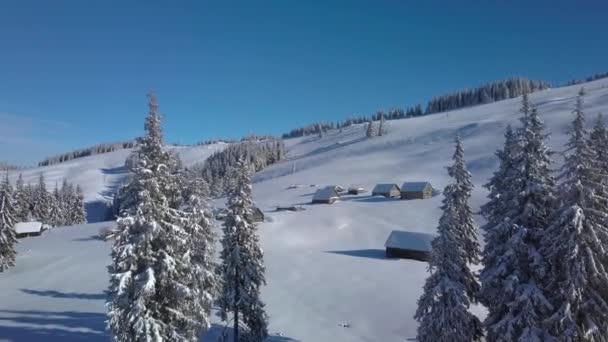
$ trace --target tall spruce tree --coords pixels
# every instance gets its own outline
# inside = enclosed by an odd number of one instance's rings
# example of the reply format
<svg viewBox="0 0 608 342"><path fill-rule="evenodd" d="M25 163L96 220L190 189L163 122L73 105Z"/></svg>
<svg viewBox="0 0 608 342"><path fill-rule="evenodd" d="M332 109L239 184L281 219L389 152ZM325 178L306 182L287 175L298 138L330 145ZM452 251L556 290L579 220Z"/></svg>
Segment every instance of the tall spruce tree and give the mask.
<svg viewBox="0 0 608 342"><path fill-rule="evenodd" d="M46 224L50 224L50 220L49 216L51 207L51 198L46 186L44 176L41 172L37 186L33 190L31 198L32 212L33 217L37 220L41 222Z"/></svg>
<svg viewBox="0 0 608 342"><path fill-rule="evenodd" d="M65 214L66 214L63 210L63 205L62 200L57 183L56 184L53 193L50 198L50 209L49 216L50 224L55 227L65 225Z"/></svg>
<svg viewBox="0 0 608 342"><path fill-rule="evenodd" d="M190 288L195 292L194 296L195 300L192 302L191 313L201 324L203 329L208 329L210 326L211 311L214 299L216 298L219 290L219 278L216 272L217 266L215 262L215 236L212 223L213 215L207 207L206 198L208 193L203 186L195 187L188 187L189 194L183 206L184 218L184 227L186 231L190 236L189 245L193 282ZM190 184L195 183L199 184L204 183L202 180L199 182L191 182Z"/></svg>
<svg viewBox="0 0 608 342"><path fill-rule="evenodd" d="M386 125L384 113L380 112L382 113L379 113L380 118L379 119L378 132L378 136L382 136L386 135Z"/></svg>
<svg viewBox="0 0 608 342"><path fill-rule="evenodd" d="M597 116L595 122L594 127L590 135L590 147L596 156L598 163L599 171L603 173L608 173L608 150L606 150L606 146L608 146L608 132L606 128L602 114L600 112Z"/></svg>
<svg viewBox="0 0 608 342"><path fill-rule="evenodd" d="M190 245L190 235L182 226L184 216L177 210L169 206L169 199L163 191L171 187L173 180L170 168L170 157L163 147L160 116L154 95L149 96L149 113L145 121L145 136L140 139L137 164L133 168L133 178L129 187L135 205L128 210L123 210L118 220L118 232L111 252L112 262L108 269L110 274L108 326L115 341L197 341L198 335L205 323L200 321L200 316L192 311L194 303L201 299L196 298L200 293L190 287L196 282L193 277L191 256L188 249Z"/></svg>
<svg viewBox="0 0 608 342"><path fill-rule="evenodd" d="M266 283L264 273L263 254L256 231L256 226L253 222L252 202L251 193L251 172L249 166L242 159L232 174L231 183L231 192L228 203L228 211L223 230L220 272L223 286L219 297L220 315L223 321L228 321L230 312L232 313L233 333L233 341L261 342L265 340L268 334L267 328L268 318L260 297L260 287Z"/></svg>
<svg viewBox="0 0 608 342"><path fill-rule="evenodd" d="M518 134L518 141L512 167L512 173L504 180L508 188L500 191L504 193L490 205L497 208L490 218L494 221L504 216L505 220L498 225L486 227L486 231L492 231L496 240L489 242L500 246L489 259L489 264L483 272L483 279L492 281L485 284L483 300L489 307L489 313L484 323L487 331L487 340L492 341L549 341L553 339L544 323L554 309L543 290L543 282L547 272L547 264L539 250L555 205L555 181L551 174L551 153L545 144L544 125L540 119L537 110L531 106L526 93L524 93L522 107L522 127ZM487 268L496 266L501 268Z"/></svg>
<svg viewBox="0 0 608 342"><path fill-rule="evenodd" d="M376 136L375 128L372 120L369 120L366 126L366 137L370 139Z"/></svg>
<svg viewBox="0 0 608 342"><path fill-rule="evenodd" d="M482 336L481 324L478 318L469 311L470 304L475 301L479 287L476 277L469 267L469 261L477 257L467 248L478 248L474 231L475 227L468 203L472 189L469 172L465 169L463 149L459 138L456 143L456 151L453 158L455 164L448 169L450 176L454 178L454 183L444 188L443 213L440 219L438 229L438 235L432 242L432 247L429 265L430 274L424 286L424 292L418 302L418 308L415 315L415 319L420 322L417 334L417 340L421 342L451 341L458 342L479 341Z"/></svg>
<svg viewBox="0 0 608 342"><path fill-rule="evenodd" d="M16 182L14 194L15 206L15 219L19 222L24 222L28 220L30 216L30 208L27 190L26 189L22 175L20 173Z"/></svg>
<svg viewBox="0 0 608 342"><path fill-rule="evenodd" d="M496 315L500 315L505 310L503 300L503 285L517 263L515 254L511 252L509 242L514 233L514 226L508 216L511 206L514 202L516 193L512 191L511 185L518 176L515 162L520 147L517 135L509 124L506 129L503 149L496 152L499 162L499 167L485 187L489 190L488 202L481 207L481 212L488 222L483 227L485 242L483 253L483 267L480 274L481 285L482 283L480 300L488 308L488 321L492 321Z"/></svg>
<svg viewBox="0 0 608 342"><path fill-rule="evenodd" d="M84 203L84 197L81 186L77 184L75 192L70 202L69 201L70 211L72 215L71 220L73 224L82 224L87 222L86 217L86 213Z"/></svg>
<svg viewBox="0 0 608 342"><path fill-rule="evenodd" d="M8 179L8 174L0 186L0 273L11 267L15 266L16 252L14 246L17 242L16 233L14 229L15 220L15 211L13 195L13 190Z"/></svg>
<svg viewBox="0 0 608 342"><path fill-rule="evenodd" d="M602 166L598 156L590 146L584 126L583 99L584 93L582 89L577 99L572 134L568 144L569 151L564 166L563 181L560 187L560 206L556 213L554 222L549 229L543 245L543 251L549 261L550 269L548 273L547 290L557 309L548 321L551 331L563 341L573 342L586 341L599 342L608 340L608 255L605 250L608 245L608 195L603 184L605 175L601 170Z"/></svg>

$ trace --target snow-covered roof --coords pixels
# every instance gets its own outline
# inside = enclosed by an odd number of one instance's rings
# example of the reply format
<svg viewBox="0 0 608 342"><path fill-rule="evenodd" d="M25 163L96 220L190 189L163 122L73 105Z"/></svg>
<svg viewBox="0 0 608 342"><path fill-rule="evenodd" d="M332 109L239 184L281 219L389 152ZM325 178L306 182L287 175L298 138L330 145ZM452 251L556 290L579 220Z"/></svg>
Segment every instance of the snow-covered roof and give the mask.
<svg viewBox="0 0 608 342"><path fill-rule="evenodd" d="M394 188L396 187L398 191L399 189L399 188L397 184L392 183L389 183L385 184L378 184L374 187L373 192L380 193L385 193L390 192Z"/></svg>
<svg viewBox="0 0 608 342"><path fill-rule="evenodd" d="M42 227L42 223L40 222L18 222L20 223L16 223L14 228L17 234L32 233L36 233L40 232Z"/></svg>
<svg viewBox="0 0 608 342"><path fill-rule="evenodd" d="M401 191L408 192L414 192L423 191L427 185L430 186L430 182L406 182L401 186Z"/></svg>
<svg viewBox="0 0 608 342"><path fill-rule="evenodd" d="M414 232L403 231L394 230L390 234L385 244L385 247L421 251L430 252L431 248L431 241L433 240L434 236L430 234Z"/></svg>
<svg viewBox="0 0 608 342"><path fill-rule="evenodd" d="M321 201L325 200L329 200L333 198L339 198L339 196L336 190L336 186L325 186L327 187L317 190L313 197L313 200L317 200Z"/></svg>

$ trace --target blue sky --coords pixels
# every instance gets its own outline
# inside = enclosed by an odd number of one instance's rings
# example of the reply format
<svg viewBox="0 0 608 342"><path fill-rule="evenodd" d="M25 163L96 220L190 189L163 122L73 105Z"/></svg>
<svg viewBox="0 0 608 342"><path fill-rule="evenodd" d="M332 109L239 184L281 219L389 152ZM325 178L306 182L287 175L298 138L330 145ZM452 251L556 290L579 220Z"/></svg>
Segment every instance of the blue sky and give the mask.
<svg viewBox="0 0 608 342"><path fill-rule="evenodd" d="M279 133L318 120L334 121L355 114L369 114L379 109L423 103L433 95L517 75L557 82L608 71L608 40L605 19L608 7L605 1L435 1L359 0L329 1L278 0L258 1L52 1L8 0L0 2L0 160L31 164L45 156L103 142L127 139L142 134L147 90L155 89L164 118L167 141L187 143L215 137L238 137L250 133Z"/></svg>

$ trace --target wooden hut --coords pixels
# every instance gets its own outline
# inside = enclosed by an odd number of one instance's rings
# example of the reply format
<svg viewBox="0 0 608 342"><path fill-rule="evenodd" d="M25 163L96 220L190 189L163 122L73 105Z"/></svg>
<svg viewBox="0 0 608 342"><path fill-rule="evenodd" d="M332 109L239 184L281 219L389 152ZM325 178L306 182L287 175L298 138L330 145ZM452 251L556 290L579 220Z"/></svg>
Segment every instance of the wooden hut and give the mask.
<svg viewBox="0 0 608 342"><path fill-rule="evenodd" d="M417 260L422 261L428 261L430 256L431 246L431 242L435 236L429 234L413 232L393 230L390 234L385 244L387 258L400 258Z"/></svg>
<svg viewBox="0 0 608 342"><path fill-rule="evenodd" d="M429 198L433 196L433 188L429 182L407 182L402 185L401 190L401 199L425 199Z"/></svg>
<svg viewBox="0 0 608 342"><path fill-rule="evenodd" d="M317 190L313 197L312 202L314 204L332 204L339 200L340 198L335 186L327 186L327 187Z"/></svg>
<svg viewBox="0 0 608 342"><path fill-rule="evenodd" d="M372 191L372 196L383 196L387 198L400 198L401 194L399 186L396 184L392 184L386 183L388 184L380 184L376 185Z"/></svg>
<svg viewBox="0 0 608 342"><path fill-rule="evenodd" d="M21 238L29 236L40 236L44 228L42 223L33 221L31 222L20 222L15 224L14 229L18 238Z"/></svg>
<svg viewBox="0 0 608 342"><path fill-rule="evenodd" d="M257 207L253 207L252 210L252 214L253 222L256 223L264 222L265 218L264 214L261 209L260 209Z"/></svg>
<svg viewBox="0 0 608 342"><path fill-rule="evenodd" d="M358 195L363 193L366 191L363 187L357 186L352 186L348 188L348 194L353 195Z"/></svg>

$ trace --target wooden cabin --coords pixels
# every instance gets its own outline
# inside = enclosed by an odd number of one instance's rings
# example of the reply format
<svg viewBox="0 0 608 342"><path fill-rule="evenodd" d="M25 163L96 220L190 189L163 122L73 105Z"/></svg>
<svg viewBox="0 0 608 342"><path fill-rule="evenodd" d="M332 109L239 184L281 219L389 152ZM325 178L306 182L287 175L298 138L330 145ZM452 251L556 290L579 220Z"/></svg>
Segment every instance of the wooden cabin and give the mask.
<svg viewBox="0 0 608 342"><path fill-rule="evenodd" d="M324 188L317 190L313 197L312 202L314 204L332 204L339 200L340 198L335 186L328 186Z"/></svg>
<svg viewBox="0 0 608 342"><path fill-rule="evenodd" d="M261 209L260 209L257 207L253 207L252 210L252 214L253 222L256 223L264 222L265 218L265 216Z"/></svg>
<svg viewBox="0 0 608 342"><path fill-rule="evenodd" d="M348 194L353 195L358 195L363 193L367 191L362 187L358 186L352 186L348 188Z"/></svg>
<svg viewBox="0 0 608 342"><path fill-rule="evenodd" d="M402 185L401 190L401 199L425 199L429 198L433 196L433 188L429 182L407 182Z"/></svg>
<svg viewBox="0 0 608 342"><path fill-rule="evenodd" d="M33 222L20 222L15 224L14 229L16 233L17 238L21 238L31 236L40 236L44 228L43 224L40 222L31 221Z"/></svg>
<svg viewBox="0 0 608 342"><path fill-rule="evenodd" d="M397 258L410 259L422 261L428 261L430 257L431 243L434 237L433 235L429 234L414 232L393 230L390 234L385 244L387 258Z"/></svg>
<svg viewBox="0 0 608 342"><path fill-rule="evenodd" d="M386 183L388 184L380 184L376 185L372 191L372 196L383 196L387 198L400 198L401 194L400 187L396 184L392 184Z"/></svg>

